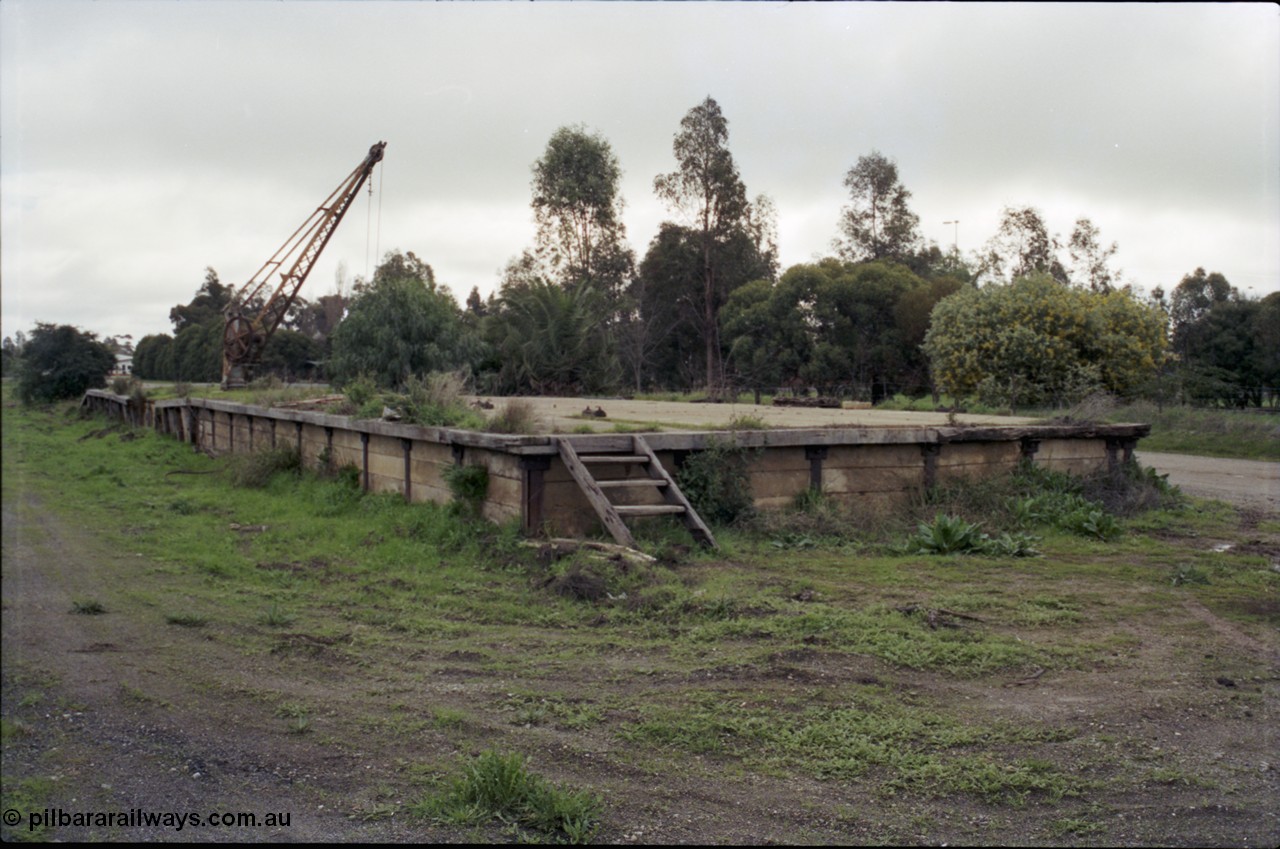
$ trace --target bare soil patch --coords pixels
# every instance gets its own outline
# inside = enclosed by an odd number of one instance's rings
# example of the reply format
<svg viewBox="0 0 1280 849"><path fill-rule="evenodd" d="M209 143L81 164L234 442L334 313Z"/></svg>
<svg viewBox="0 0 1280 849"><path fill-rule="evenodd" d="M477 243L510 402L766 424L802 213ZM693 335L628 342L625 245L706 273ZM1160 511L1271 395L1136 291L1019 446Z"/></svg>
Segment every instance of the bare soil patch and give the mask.
<svg viewBox="0 0 1280 849"><path fill-rule="evenodd" d="M968 424L1023 424L1037 421L1029 418L959 414L953 417L946 413L880 410L850 405L839 408L758 405L747 403L699 403L580 397L528 397L519 400L531 406L538 419L549 431L566 432L588 427L598 431L610 430L619 425L642 429L651 426L666 430L697 429L729 429L736 419L756 418L769 428L779 428L944 426L951 423ZM510 399L492 397L477 399L499 408Z"/></svg>

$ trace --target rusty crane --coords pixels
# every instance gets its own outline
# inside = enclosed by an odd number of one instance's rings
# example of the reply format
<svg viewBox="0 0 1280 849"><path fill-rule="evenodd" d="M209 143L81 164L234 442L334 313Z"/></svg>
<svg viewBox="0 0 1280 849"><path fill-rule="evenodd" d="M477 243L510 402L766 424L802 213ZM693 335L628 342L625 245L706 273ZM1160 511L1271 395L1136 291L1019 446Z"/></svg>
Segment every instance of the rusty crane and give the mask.
<svg viewBox="0 0 1280 849"><path fill-rule="evenodd" d="M372 146L364 159L307 219L234 295L224 311L222 389L243 387L248 383L269 339L293 304L309 272L363 185L382 158L386 142L380 141ZM278 270L281 280L260 309L255 306L269 288L272 274Z"/></svg>

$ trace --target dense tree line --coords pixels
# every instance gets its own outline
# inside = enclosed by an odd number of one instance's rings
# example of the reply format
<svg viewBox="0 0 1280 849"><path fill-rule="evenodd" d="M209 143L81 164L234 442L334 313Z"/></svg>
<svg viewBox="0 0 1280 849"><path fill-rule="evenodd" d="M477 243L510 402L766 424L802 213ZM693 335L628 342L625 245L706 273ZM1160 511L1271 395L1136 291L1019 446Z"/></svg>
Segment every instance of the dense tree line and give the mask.
<svg viewBox="0 0 1280 849"><path fill-rule="evenodd" d="M896 162L876 150L858 158L842 178L849 200L836 216L832 256L782 270L778 266L773 204L765 194L751 197L729 147L729 121L711 96L688 111L671 138L674 168L653 178L653 192L671 211L640 257L629 245L622 220L621 165L608 140L580 125L559 128L531 169L531 205L536 226L532 246L507 262L496 292L486 299L475 288L461 306L422 258L396 250L386 255L371 279L310 302L301 298L265 350L260 371L290 380L317 375L342 383L362 374L393 387L427 371L462 370L478 391L507 394L582 394L699 389L712 394L787 389L873 400L895 393L975 395L997 404L1066 403L1097 389L1123 395L1174 393L1185 401L1254 405L1273 398L1280 379L1280 296L1249 301L1220 275L1198 269L1179 282L1167 304L1161 289L1145 302L1133 293L1113 264L1118 247L1082 216L1066 239L1050 231L1040 211L1030 205L1005 207L995 235L968 257L923 240ZM169 311L174 333L144 337L134 351L134 373L147 379L213 381L220 379L223 312L233 293L210 267L192 300ZM6 373L17 359L16 346L5 340Z"/></svg>
<svg viewBox="0 0 1280 849"><path fill-rule="evenodd" d="M1219 273L1208 273L1201 267L1182 279L1173 292L1169 309L1172 325L1172 346L1176 359L1178 400L1239 407L1275 405L1280 394L1280 293L1273 293L1261 299L1246 298Z"/></svg>
<svg viewBox="0 0 1280 849"><path fill-rule="evenodd" d="M17 393L19 399L28 404L45 403L79 396L89 389L105 387L107 375L115 363L115 356L107 345L97 339L96 334L70 326L38 323L28 338L24 339L16 361Z"/></svg>

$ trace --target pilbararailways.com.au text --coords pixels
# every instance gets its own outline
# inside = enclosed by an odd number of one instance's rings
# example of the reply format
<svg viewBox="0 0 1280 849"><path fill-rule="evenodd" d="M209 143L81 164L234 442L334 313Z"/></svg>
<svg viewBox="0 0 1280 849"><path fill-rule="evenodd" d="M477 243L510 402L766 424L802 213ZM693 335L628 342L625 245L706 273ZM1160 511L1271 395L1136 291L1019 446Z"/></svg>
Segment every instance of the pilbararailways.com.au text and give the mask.
<svg viewBox="0 0 1280 849"><path fill-rule="evenodd" d="M46 808L41 810L26 812L27 831L34 831L41 828L91 827L98 828L132 828L161 827L180 832L185 828L286 828L291 826L291 812L271 812L260 814L249 812L213 812L207 813L167 811L156 812L137 808L111 811L70 811L60 808ZM24 812L9 808L3 813L4 824L11 827L21 826Z"/></svg>

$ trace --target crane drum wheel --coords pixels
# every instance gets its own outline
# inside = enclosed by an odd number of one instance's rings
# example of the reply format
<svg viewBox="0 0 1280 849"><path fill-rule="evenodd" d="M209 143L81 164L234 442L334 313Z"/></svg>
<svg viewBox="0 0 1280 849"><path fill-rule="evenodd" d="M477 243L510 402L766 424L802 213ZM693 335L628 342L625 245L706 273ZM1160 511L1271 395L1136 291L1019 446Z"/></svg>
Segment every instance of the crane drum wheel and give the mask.
<svg viewBox="0 0 1280 849"><path fill-rule="evenodd" d="M381 141L371 146L363 160L285 242L233 296L224 311L222 389L242 388L251 380L267 343L292 306L303 283L338 225L377 164L382 161L386 142ZM271 281L271 273L279 271L280 281L263 304L258 306Z"/></svg>

